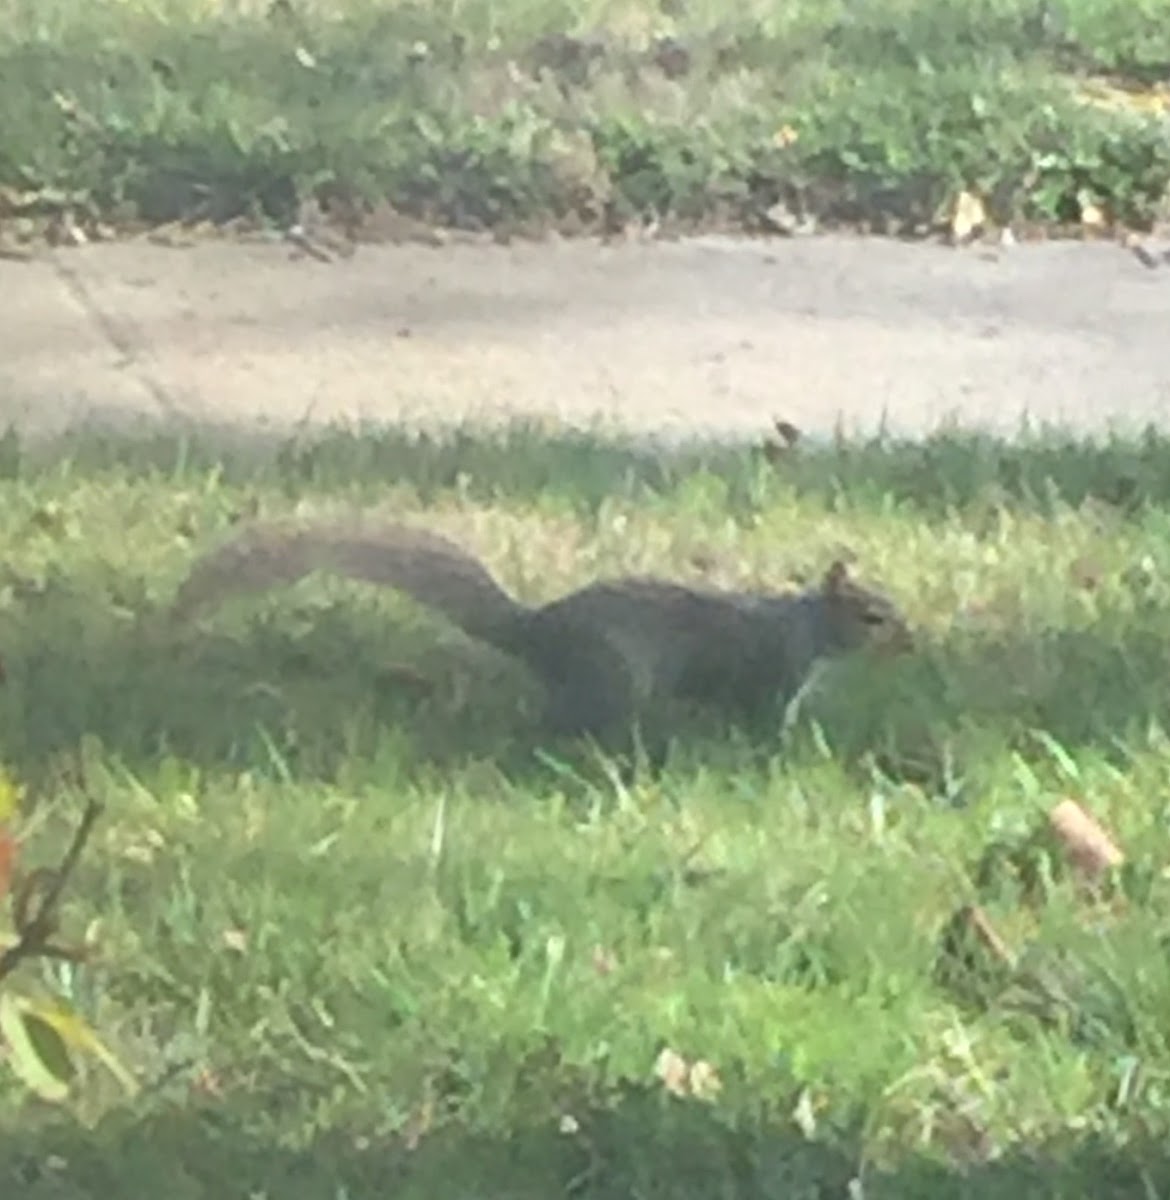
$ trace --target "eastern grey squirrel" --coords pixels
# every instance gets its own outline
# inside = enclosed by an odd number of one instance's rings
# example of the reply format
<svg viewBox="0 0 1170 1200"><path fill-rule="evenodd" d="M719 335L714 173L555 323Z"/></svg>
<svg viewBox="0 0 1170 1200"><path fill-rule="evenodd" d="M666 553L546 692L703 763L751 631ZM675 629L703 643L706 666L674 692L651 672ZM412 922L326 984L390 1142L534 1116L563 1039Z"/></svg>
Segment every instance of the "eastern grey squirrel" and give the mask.
<svg viewBox="0 0 1170 1200"><path fill-rule="evenodd" d="M392 588L443 614L464 632L524 662L547 687L546 728L552 736L591 736L606 747L628 736L635 722L655 713L663 700L682 699L713 707L732 722L749 724L778 701L787 706L801 692L818 662L868 645L899 652L913 645L908 625L890 598L855 582L842 561L834 561L817 584L789 593L720 590L637 576L596 582L536 608L525 606L506 593L478 559L445 537L413 527L352 518L311 523L254 522L196 560L177 595L171 615L181 621L234 595L263 591L322 570Z"/></svg>

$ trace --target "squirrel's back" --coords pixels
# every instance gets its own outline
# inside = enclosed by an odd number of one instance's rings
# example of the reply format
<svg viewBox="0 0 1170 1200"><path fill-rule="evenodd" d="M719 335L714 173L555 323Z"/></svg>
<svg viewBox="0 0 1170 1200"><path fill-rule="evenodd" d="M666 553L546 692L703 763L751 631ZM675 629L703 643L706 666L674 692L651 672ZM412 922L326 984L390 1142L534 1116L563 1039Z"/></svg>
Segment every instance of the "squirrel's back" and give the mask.
<svg viewBox="0 0 1170 1200"><path fill-rule="evenodd" d="M643 697L673 693L737 708L752 707L769 696L788 696L800 688L817 662L867 647L898 652L909 648L913 639L900 610L885 594L854 581L843 563L835 561L820 579L800 591L733 591L640 577L596 582L546 605L535 613L540 622L584 635L601 632L627 665L634 691Z"/></svg>

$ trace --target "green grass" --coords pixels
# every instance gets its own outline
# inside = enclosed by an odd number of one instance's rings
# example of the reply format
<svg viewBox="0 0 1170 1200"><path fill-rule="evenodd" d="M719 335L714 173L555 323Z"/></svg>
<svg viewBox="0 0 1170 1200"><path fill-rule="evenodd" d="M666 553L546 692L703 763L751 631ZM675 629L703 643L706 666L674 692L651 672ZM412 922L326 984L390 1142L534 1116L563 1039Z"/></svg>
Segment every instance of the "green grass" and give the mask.
<svg viewBox="0 0 1170 1200"><path fill-rule="evenodd" d="M826 445L773 464L755 450L694 447L672 452L519 430L490 439L335 434L264 456L176 442L92 440L34 454L8 441L1 456L0 761L29 787L28 859L55 859L87 789L108 805L68 899L66 934L93 925L102 953L93 967L42 970L98 1027L147 1087L129 1104L97 1070L82 1075L68 1113L49 1112L10 1083L0 1085L0 1182L28 1200L161 1194L183 1197L841 1197L857 1179L865 1197L1121 1197L1166 1195L1170 891L1162 874L1170 783L1165 722L1170 582L1170 444L937 437L923 444ZM172 641L149 630L192 557L242 514L379 507L461 537L521 596L536 601L603 573L650 570L683 578L780 584L815 573L842 546L902 603L921 633L920 650L901 664L843 663L812 698L788 745L729 742L675 746L663 772L624 783L595 758L541 758L530 738L531 683L520 672L396 599L322 580L234 606ZM1032 834L1061 796L1084 801L1125 845L1130 863L1107 902L1089 900ZM946 972L941 937L957 907L977 899L1025 964L1018 977ZM653 1072L663 1047L715 1067L723 1088L713 1100L670 1097Z"/></svg>
<svg viewBox="0 0 1170 1200"><path fill-rule="evenodd" d="M734 9L702 0L594 0L589 4L359 1L347 4L138 2L100 5L74 0L4 0L0 5L0 175L5 211L25 235L47 215L68 208L81 223L229 219L245 214L288 223L309 196L332 208L383 200L438 224L503 231L615 229L653 218L676 230L701 225L761 230L776 202L821 221L911 232L930 227L960 189L977 189L997 219L1076 224L1087 201L1123 224L1145 226L1164 213L1170 165L1165 112L1144 117L1082 105L1075 84L1086 75L1108 75L1142 88L1164 78L1170 58L1170 10L1164 0L882 0L868 4L755 0Z"/></svg>

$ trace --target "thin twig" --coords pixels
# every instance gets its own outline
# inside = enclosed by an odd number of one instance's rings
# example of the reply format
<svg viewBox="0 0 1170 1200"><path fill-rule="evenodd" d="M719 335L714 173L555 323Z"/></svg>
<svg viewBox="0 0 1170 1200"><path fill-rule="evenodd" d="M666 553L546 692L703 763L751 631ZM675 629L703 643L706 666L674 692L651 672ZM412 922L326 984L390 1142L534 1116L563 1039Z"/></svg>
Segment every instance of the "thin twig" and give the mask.
<svg viewBox="0 0 1170 1200"><path fill-rule="evenodd" d="M77 863L94 826L102 811L102 806L97 800L89 799L71 843L45 892L34 914L18 932L18 940L0 954L0 980L7 978L24 959L42 956L48 951L55 957L61 952L55 947L50 948L56 922L56 911L66 885Z"/></svg>

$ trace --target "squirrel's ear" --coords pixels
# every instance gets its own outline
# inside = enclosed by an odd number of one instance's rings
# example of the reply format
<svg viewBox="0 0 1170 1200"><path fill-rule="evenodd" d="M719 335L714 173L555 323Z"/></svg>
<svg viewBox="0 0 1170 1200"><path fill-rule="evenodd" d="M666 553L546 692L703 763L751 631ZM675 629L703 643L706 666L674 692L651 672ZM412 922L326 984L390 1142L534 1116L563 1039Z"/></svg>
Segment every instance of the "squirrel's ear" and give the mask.
<svg viewBox="0 0 1170 1200"><path fill-rule="evenodd" d="M822 586L826 592L835 592L848 580L848 567L843 560L837 559L832 562L823 577Z"/></svg>

